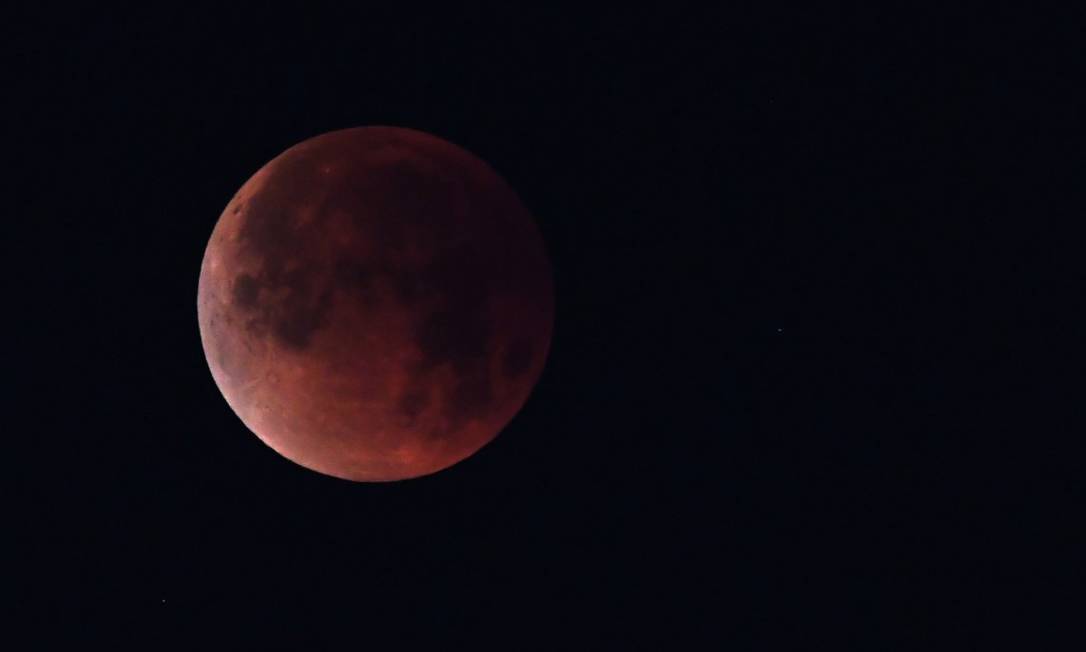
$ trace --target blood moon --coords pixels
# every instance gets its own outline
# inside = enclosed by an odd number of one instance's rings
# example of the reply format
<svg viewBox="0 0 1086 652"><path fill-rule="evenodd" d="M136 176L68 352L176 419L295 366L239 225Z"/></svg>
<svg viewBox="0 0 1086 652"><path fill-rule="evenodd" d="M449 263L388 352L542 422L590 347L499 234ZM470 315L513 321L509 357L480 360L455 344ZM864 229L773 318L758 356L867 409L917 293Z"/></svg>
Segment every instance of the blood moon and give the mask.
<svg viewBox="0 0 1086 652"><path fill-rule="evenodd" d="M326 133L291 147L256 172L229 202L212 232L201 266L197 304L202 345L213 377L226 400L247 427L275 451L308 469L353 481L390 481L420 476L444 469L473 454L496 436L522 407L539 377L549 348L553 321L553 291L550 267L538 228L511 188L485 163L458 146L423 132L393 127L363 127Z"/></svg>

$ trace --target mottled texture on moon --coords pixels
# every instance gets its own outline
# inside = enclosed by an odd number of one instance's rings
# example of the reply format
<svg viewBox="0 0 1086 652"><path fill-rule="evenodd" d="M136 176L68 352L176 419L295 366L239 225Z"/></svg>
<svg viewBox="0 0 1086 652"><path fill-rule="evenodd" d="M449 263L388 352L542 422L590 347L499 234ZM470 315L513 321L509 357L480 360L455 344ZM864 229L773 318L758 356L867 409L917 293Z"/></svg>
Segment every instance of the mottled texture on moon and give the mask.
<svg viewBox="0 0 1086 652"><path fill-rule="evenodd" d="M367 127L332 132L302 142L273 159L245 183L224 210L213 231L203 259L198 288L198 318L203 347L215 382L242 422L273 449L298 464L328 475L359 481L389 481L434 473L471 455L496 436L522 407L542 371L549 347L553 318L553 294L550 268L537 227L513 191L491 168L467 151L423 132L389 127Z"/></svg>

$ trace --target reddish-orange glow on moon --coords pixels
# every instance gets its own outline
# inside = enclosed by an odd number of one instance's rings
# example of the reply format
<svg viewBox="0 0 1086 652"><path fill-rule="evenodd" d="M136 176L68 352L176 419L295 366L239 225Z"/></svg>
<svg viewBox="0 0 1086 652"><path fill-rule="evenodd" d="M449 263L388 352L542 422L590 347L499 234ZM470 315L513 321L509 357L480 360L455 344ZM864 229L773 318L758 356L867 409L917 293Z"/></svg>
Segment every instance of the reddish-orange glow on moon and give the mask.
<svg viewBox="0 0 1086 652"><path fill-rule="evenodd" d="M490 167L464 149L425 133L392 127L369 127L330 132L293 146L255 172L224 209L207 246L200 273L197 304L201 339L212 375L227 402L248 428L282 456L318 472L354 481L389 481L429 474L462 461L495 437L522 407L541 373L549 349L553 318L553 292L550 268L539 231L514 192Z"/></svg>

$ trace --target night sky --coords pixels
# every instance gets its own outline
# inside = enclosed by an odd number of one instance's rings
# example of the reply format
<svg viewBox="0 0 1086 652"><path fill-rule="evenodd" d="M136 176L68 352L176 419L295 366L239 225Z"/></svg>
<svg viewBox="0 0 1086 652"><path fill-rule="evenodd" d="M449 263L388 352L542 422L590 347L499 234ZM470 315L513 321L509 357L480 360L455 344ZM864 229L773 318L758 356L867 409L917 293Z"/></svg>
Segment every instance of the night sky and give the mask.
<svg viewBox="0 0 1086 652"><path fill-rule="evenodd" d="M374 8L335 12L154 10L37 15L16 11L8 22L8 160L16 170L5 247L14 285L7 302L17 416L4 430L17 448L6 457L17 481L7 534L16 542L14 592L35 637L60 635L142 649L380 649L387 636L406 649L429 640L456 649L488 643L511 649L798 649L884 649L887 640L919 648L997 640L1028 586L1074 588L1067 566L1051 561L1083 548L1072 526L1082 512L1061 509L1085 470L1064 408L1080 375L1059 343L1075 328L1053 302L1079 273L1075 239L1057 235L1058 222L1082 216L1070 203L1067 132L1083 115L1080 74L1049 74L1082 54L1068 22L999 12L877 12L858 4L847 10L787 8L709 13L509 9L400 15ZM525 407L499 437L470 459L430 477L390 484L356 484L313 473L278 456L242 425L213 383L195 319L197 278L210 231L230 198L256 169L293 144L327 131L363 125L395 125L426 131L459 144L491 164L517 192L540 226L555 273L555 331L545 372ZM1058 622L1078 610L1065 601L1047 615Z"/></svg>

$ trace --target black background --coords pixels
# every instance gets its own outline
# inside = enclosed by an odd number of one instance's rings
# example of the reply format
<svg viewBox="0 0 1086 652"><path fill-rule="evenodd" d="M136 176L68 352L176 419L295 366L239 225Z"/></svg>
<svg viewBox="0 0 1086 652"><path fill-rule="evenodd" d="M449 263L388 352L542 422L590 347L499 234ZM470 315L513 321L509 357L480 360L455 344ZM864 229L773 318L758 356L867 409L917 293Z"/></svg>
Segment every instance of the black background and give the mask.
<svg viewBox="0 0 1086 652"><path fill-rule="evenodd" d="M455 648L492 641L514 650L545 642L559 649L690 648L794 649L904 642L918 649L999 639L1021 616L1020 603L1076 586L1074 565L1052 562L1081 549L1070 497L1084 465L1067 443L1077 369L1061 346L1075 325L1052 305L1078 276L1076 240L1055 230L1082 213L1070 203L1069 133L1083 113L1078 74L1058 71L1080 52L1073 21L993 9L877 11L851 6L693 13L513 8L399 15L371 8L329 13L262 10L14 13L9 22L11 163L17 169L9 253L17 411L9 436L14 441L16 593L36 636L66 635L139 647L326 649L434 640ZM202 252L218 215L242 182L283 149L327 130L386 123L428 131L472 150L505 176L537 219L554 264L557 328L546 370L528 404L501 436L472 458L442 473L407 483L354 484L314 474L279 457L245 429L222 399L205 364L194 311ZM1077 611L1072 601L1045 613L1059 623Z"/></svg>

